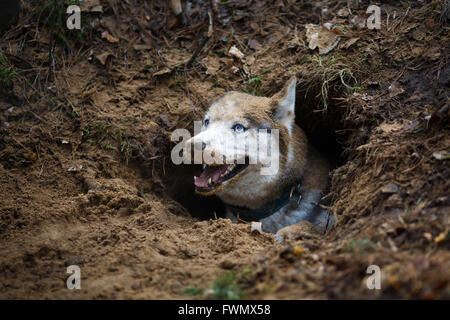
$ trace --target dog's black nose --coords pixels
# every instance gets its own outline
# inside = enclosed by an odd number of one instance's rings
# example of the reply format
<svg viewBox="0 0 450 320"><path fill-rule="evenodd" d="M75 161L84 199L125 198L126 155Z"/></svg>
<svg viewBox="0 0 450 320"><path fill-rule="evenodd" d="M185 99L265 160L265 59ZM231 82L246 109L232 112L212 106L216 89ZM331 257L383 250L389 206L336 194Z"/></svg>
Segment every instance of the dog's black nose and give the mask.
<svg viewBox="0 0 450 320"><path fill-rule="evenodd" d="M202 142L202 149L203 151L206 147L206 143Z"/></svg>

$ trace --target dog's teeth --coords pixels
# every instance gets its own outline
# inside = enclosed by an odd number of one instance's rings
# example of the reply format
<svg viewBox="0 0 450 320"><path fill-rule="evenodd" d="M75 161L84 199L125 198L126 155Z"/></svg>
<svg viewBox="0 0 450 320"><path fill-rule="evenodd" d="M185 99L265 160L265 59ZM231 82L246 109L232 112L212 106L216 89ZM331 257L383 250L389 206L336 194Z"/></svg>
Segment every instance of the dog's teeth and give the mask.
<svg viewBox="0 0 450 320"><path fill-rule="evenodd" d="M209 184L213 183L212 182L212 178L209 178L208 183Z"/></svg>
<svg viewBox="0 0 450 320"><path fill-rule="evenodd" d="M195 182L197 178L194 174L194 182Z"/></svg>

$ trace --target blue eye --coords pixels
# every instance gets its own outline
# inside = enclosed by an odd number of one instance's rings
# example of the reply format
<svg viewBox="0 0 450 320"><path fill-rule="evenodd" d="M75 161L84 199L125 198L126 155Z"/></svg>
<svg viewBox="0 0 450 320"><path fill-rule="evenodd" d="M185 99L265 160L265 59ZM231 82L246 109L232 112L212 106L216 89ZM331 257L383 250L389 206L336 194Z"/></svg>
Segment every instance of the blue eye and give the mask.
<svg viewBox="0 0 450 320"><path fill-rule="evenodd" d="M237 124L232 127L232 128L235 132L240 133L245 131L247 129L245 128L241 124Z"/></svg>
<svg viewBox="0 0 450 320"><path fill-rule="evenodd" d="M209 123L209 119L205 119L204 124L205 127L207 127Z"/></svg>

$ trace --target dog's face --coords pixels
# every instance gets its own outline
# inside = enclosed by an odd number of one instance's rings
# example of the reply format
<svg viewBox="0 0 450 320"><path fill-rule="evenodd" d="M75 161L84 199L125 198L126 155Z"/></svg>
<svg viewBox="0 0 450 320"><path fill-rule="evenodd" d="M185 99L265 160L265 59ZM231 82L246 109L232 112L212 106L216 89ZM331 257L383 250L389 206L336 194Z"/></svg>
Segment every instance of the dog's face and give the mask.
<svg viewBox="0 0 450 320"><path fill-rule="evenodd" d="M203 149L203 171L200 176L194 178L197 193L204 195L212 195L224 190L231 188L240 180L242 181L260 174L261 168L268 165L276 159L278 167L282 167L286 160L289 140L294 122L295 98L295 89L296 81L293 77L280 92L270 98L253 96L248 94L233 92L228 93L212 104L204 117L201 132L188 141ZM264 141L274 141L270 148L270 152L260 152ZM268 140L267 137L272 137L277 133L277 140ZM276 173L264 179L276 179Z"/></svg>

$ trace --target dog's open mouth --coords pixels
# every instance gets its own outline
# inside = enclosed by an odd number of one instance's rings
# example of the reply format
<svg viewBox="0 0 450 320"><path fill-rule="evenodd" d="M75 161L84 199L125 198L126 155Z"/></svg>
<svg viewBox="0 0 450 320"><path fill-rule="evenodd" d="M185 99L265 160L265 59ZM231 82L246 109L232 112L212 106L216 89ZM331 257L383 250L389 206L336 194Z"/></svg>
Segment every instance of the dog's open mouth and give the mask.
<svg viewBox="0 0 450 320"><path fill-rule="evenodd" d="M199 178L194 176L194 183L198 192L208 192L213 190L222 185L225 181L229 180L245 169L248 165L247 159L245 164L230 164L205 166Z"/></svg>

